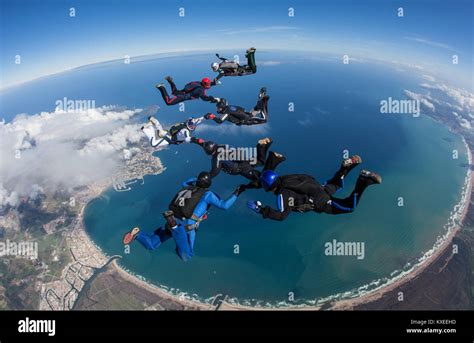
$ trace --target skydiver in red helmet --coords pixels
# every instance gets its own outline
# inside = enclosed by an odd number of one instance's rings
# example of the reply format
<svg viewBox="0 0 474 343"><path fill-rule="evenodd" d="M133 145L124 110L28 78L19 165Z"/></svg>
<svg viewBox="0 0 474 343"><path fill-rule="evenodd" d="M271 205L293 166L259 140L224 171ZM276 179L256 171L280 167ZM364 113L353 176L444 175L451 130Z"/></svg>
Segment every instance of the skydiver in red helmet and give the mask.
<svg viewBox="0 0 474 343"><path fill-rule="evenodd" d="M207 102L217 103L221 100L216 97L210 96L206 94L206 90L210 88L217 83L206 77L199 81L193 81L186 84L184 88L180 90L177 89L175 84L171 76L167 76L166 79L170 85L172 92L172 96L170 97L163 83L156 84L156 88L160 91L165 103L169 106L174 105L188 100L201 99Z"/></svg>

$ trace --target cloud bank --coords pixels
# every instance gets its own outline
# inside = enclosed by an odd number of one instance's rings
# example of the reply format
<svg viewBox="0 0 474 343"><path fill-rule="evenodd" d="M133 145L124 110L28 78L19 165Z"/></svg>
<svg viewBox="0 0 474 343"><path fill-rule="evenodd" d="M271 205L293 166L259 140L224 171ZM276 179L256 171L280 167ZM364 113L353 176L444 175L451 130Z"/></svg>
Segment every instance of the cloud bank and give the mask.
<svg viewBox="0 0 474 343"><path fill-rule="evenodd" d="M63 189L67 190L77 186L85 185L113 175L125 158L136 150L126 148L131 144L137 143L144 138L139 129L140 125L130 123L130 119L144 111L140 109L131 110L115 106L106 106L98 108L76 111L66 111L44 112L30 116L20 114L11 123L0 123L0 207L17 205L21 197L37 197L41 192Z"/></svg>
<svg viewBox="0 0 474 343"><path fill-rule="evenodd" d="M405 95L411 99L419 100L423 109L432 111L438 114L455 117L460 128L471 130L474 126L474 94L464 89L450 86L443 83L423 83L419 86L427 91L425 94L413 92L408 90L404 91ZM424 79L429 80L426 77Z"/></svg>

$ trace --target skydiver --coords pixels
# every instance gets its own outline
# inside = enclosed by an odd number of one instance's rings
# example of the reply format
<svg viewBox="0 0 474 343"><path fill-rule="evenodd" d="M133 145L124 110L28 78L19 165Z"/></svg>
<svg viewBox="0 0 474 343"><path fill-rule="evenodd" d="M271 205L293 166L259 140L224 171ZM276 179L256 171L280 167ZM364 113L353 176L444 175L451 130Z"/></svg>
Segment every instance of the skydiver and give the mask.
<svg viewBox="0 0 474 343"><path fill-rule="evenodd" d="M174 144L176 145L186 143L194 142L197 140L192 135L196 128L204 119L204 117L194 118L190 118L183 122L177 123L173 125L167 130L164 129L159 121L151 115L148 122L141 129L148 138L151 146L155 147L159 145L163 145L163 141L165 141L169 144Z"/></svg>
<svg viewBox="0 0 474 343"><path fill-rule="evenodd" d="M216 105L218 115L207 113L205 116L206 119L211 119L220 124L226 121L228 121L237 125L254 125L263 124L268 121L268 101L270 97L266 93L266 88L262 87L259 92L257 104L255 106L251 111L246 111L243 107L231 105L227 105L227 101L222 98Z"/></svg>
<svg viewBox="0 0 474 343"><path fill-rule="evenodd" d="M217 144L211 141L206 141L199 139L193 142L199 144L204 150L206 154L211 156L211 169L209 173L212 178L218 175L221 170L230 175L240 175L250 180L252 182L244 187L249 188L258 188L259 179L261 172L256 167L263 166L263 170L275 170L280 163L286 160L284 156L278 153L271 151L267 154L269 148L273 141L271 138L265 138L258 141L256 147L256 156L244 159L240 155L240 159L229 159L229 151L237 151L242 148L232 148L227 145Z"/></svg>
<svg viewBox="0 0 474 343"><path fill-rule="evenodd" d="M209 190L212 180L208 172L201 172L197 178L192 178L186 181L182 184L182 188L175 196L169 205L169 210L163 214L166 220L166 225L157 229L152 233L146 233L137 227L126 233L123 239L125 245L129 244L135 239L144 246L147 250L155 250L163 243L170 238L173 237L176 244L176 252L183 261L187 261L194 256L194 244L196 235L196 231L202 221L207 219L207 212L210 206L214 206L221 209L227 210L234 204L237 198L244 189L239 186L228 199L223 200L216 194Z"/></svg>
<svg viewBox="0 0 474 343"><path fill-rule="evenodd" d="M166 79L170 85L172 90L172 97L169 96L163 83L160 83L155 86L160 92L165 102L169 106L174 105L180 103L184 101L197 99L199 98L207 102L217 103L221 99L206 95L206 90L215 85L216 83L208 78L204 78L200 81L194 81L187 83L182 90L178 90L171 76L167 76Z"/></svg>
<svg viewBox="0 0 474 343"><path fill-rule="evenodd" d="M378 174L365 170L361 171L353 191L348 197L341 199L333 197L336 192L343 188L345 176L356 166L362 162L361 158L356 155L342 161L340 169L335 174L332 178L322 185L310 175L300 174L295 174L279 176L273 171L270 170L264 171L260 177L260 183L266 191L274 193L277 197L277 209L262 205L261 201L250 201L246 204L250 209L262 215L262 217L282 221L292 212L304 212L313 211L318 213L339 214L350 213L354 211L360 200L363 193L368 186L381 183L382 179Z"/></svg>
<svg viewBox="0 0 474 343"><path fill-rule="evenodd" d="M213 80L217 84L219 79L225 76L240 76L252 74L256 73L257 69L255 62L255 53L256 49L252 47L246 51L247 65L240 65L239 63L220 57L219 54L215 54L222 62L215 62L211 64L211 69L215 72L219 72L218 76Z"/></svg>

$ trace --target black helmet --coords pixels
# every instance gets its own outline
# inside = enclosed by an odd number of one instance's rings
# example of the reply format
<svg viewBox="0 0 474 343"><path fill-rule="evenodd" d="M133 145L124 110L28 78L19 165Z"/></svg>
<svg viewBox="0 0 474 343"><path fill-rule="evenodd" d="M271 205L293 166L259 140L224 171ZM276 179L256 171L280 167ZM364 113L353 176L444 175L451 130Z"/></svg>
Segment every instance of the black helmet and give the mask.
<svg viewBox="0 0 474 343"><path fill-rule="evenodd" d="M208 188L211 186L212 180L210 174L207 172L202 172L198 175L196 185L201 188Z"/></svg>
<svg viewBox="0 0 474 343"><path fill-rule="evenodd" d="M206 141L203 147L206 153L206 154L211 155L215 152L217 148L217 144L211 141Z"/></svg>
<svg viewBox="0 0 474 343"><path fill-rule="evenodd" d="M220 100L216 105L216 109L218 113L223 113L225 110L227 106L227 102L226 99L222 98L220 98Z"/></svg>

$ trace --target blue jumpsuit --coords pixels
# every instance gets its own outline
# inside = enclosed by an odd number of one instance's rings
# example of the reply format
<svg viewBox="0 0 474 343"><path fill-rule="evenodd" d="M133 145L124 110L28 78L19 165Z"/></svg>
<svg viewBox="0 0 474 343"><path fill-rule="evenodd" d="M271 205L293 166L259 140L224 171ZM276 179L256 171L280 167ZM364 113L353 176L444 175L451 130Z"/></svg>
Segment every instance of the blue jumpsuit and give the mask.
<svg viewBox="0 0 474 343"><path fill-rule="evenodd" d="M194 252L193 248L196 234L195 230L199 224L198 222L192 219L181 220L177 219L178 226L171 231L164 228L161 228L150 234L140 231L136 238L146 249L153 250L157 249L162 243L172 237L174 238L176 245L176 252L181 259L185 261L189 260L194 256ZM237 198L236 194L232 194L227 200L223 200L212 191L206 191L203 195L193 211L193 215L201 219L207 212L208 207L212 205L218 208L226 210L234 204ZM182 186L186 187L196 182L196 178L191 178L183 183ZM185 226L193 226L191 230L186 230Z"/></svg>

